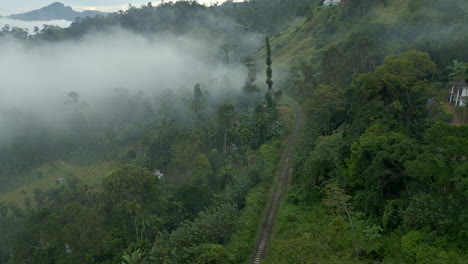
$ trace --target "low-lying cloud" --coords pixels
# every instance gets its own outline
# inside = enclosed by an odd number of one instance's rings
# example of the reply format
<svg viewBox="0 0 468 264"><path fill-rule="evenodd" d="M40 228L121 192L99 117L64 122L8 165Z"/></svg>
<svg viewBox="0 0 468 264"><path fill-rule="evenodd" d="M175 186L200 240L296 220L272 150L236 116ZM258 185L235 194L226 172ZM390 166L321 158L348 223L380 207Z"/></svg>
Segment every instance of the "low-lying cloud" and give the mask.
<svg viewBox="0 0 468 264"><path fill-rule="evenodd" d="M245 79L245 71L241 65L226 65L222 59L223 53L220 48L223 43L211 40L207 41L186 36L161 35L150 37L146 37L115 29L112 33L90 35L82 39L53 43L30 44L14 40L0 40L0 113L13 109L27 113L31 113L44 122L59 122L67 108L68 93L75 92L96 112L101 103L112 96L116 89L123 88L135 93L141 90L147 99L154 103L154 98L158 93L169 89L177 93L183 91L192 92L196 83L206 84L203 89L211 89L211 93L215 94L223 88L223 83L228 82L233 89L240 89ZM7 130L0 114L0 137Z"/></svg>

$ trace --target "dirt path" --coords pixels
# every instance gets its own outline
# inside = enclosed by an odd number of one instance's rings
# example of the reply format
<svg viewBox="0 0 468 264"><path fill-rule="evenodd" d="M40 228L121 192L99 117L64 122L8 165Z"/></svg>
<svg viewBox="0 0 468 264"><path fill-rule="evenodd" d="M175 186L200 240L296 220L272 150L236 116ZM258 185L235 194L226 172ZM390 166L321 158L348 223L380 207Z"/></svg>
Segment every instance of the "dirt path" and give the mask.
<svg viewBox="0 0 468 264"><path fill-rule="evenodd" d="M461 125L466 124L466 119L464 112L462 112L467 110L465 109L463 109L463 111L457 111L456 112L455 106L450 104L447 102L445 102L445 105L450 113L452 114L452 119L450 123L452 125Z"/></svg>
<svg viewBox="0 0 468 264"><path fill-rule="evenodd" d="M267 206L267 211L261 228L260 235L255 248L251 262L253 264L258 264L265 256L269 244L270 236L272 232L280 201L288 185L288 179L291 169L292 162L291 162L294 152L294 147L297 141L302 120L302 113L297 103L291 99L286 99L291 105L295 112L295 121L293 130L287 141L287 145L282 155L281 164L277 180Z"/></svg>

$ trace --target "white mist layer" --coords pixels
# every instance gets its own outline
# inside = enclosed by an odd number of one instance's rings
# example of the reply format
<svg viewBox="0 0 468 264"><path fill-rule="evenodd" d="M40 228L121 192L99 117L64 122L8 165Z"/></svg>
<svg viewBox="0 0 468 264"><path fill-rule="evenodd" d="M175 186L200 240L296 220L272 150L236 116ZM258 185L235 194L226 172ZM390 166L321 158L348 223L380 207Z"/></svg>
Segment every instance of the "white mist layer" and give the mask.
<svg viewBox="0 0 468 264"><path fill-rule="evenodd" d="M47 25L58 26L62 28L66 28L70 26L72 22L70 21L62 20L40 21L26 21L18 20L7 18L0 18L0 28L1 28L8 24L11 28L14 27L24 28L28 29L31 35L34 31L34 27L36 27L37 26L41 31L44 27L44 25Z"/></svg>
<svg viewBox="0 0 468 264"><path fill-rule="evenodd" d="M154 102L155 95L162 91L170 89L178 93L182 91L192 92L196 83L205 83L205 89L209 86L211 94L222 93L223 85L227 81L235 89L240 89L245 79L245 70L240 66L227 66L220 63L220 47L222 43L211 43L187 37L163 36L148 38L122 31L116 31L110 34L89 36L84 39L57 43L27 44L13 40L0 40L0 136L2 132L1 112L7 109L16 109L22 112L32 113L45 122L56 122L62 118L66 108L67 95L71 92L80 94L80 100L85 101L96 111L100 103L113 96L115 88L124 88L132 92L143 91L148 99Z"/></svg>

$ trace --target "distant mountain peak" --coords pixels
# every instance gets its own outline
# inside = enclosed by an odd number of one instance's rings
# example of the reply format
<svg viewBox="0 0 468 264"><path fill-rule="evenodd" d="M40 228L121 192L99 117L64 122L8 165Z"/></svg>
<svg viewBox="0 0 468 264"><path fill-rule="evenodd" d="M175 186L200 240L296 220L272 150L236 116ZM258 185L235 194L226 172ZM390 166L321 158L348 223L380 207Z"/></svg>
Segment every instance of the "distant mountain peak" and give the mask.
<svg viewBox="0 0 468 264"><path fill-rule="evenodd" d="M61 7L65 7L65 4L64 4L60 2L55 2L51 4L50 3L49 7L56 7L54 6Z"/></svg>
<svg viewBox="0 0 468 264"><path fill-rule="evenodd" d="M24 13L11 15L9 17L13 19L21 20L26 21L36 21L63 20L74 21L78 17L84 18L85 17L90 16L92 17L98 15L106 15L107 13L100 12L98 11L86 10L82 12L78 12L72 9L72 7L66 5L60 2L55 2L47 6L39 9Z"/></svg>

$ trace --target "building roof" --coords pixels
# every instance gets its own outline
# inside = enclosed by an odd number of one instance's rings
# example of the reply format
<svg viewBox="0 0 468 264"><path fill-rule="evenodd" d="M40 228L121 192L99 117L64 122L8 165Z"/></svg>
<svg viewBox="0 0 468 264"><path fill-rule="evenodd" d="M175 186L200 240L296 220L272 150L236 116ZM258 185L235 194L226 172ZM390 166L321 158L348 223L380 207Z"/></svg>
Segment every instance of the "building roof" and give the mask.
<svg viewBox="0 0 468 264"><path fill-rule="evenodd" d="M341 2L341 0L324 0L323 5L326 6L340 4Z"/></svg>
<svg viewBox="0 0 468 264"><path fill-rule="evenodd" d="M453 84L454 88L458 89L463 88L468 88L468 83L464 80L459 80L457 81L452 81L451 84L452 86Z"/></svg>

